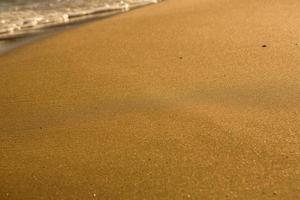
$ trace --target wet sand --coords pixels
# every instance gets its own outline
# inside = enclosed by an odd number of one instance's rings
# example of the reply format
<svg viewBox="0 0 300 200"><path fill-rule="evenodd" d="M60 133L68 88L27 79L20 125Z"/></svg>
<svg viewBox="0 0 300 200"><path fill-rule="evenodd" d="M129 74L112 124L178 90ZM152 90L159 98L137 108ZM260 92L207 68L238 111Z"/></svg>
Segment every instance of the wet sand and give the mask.
<svg viewBox="0 0 300 200"><path fill-rule="evenodd" d="M163 3L86 25L17 49L0 57L0 199L218 199L300 199L300 2L296 0L255 0L251 1L235 0L170 0Z"/></svg>

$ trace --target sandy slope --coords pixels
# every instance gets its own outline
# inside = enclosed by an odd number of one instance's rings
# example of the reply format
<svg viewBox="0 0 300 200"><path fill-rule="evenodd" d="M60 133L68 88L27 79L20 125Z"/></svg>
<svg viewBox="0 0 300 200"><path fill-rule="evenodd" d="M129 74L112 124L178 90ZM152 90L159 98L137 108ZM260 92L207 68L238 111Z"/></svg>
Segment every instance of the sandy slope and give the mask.
<svg viewBox="0 0 300 200"><path fill-rule="evenodd" d="M0 199L197 199L300 199L300 2L296 0L169 0L163 3L90 24L21 48L0 57Z"/></svg>

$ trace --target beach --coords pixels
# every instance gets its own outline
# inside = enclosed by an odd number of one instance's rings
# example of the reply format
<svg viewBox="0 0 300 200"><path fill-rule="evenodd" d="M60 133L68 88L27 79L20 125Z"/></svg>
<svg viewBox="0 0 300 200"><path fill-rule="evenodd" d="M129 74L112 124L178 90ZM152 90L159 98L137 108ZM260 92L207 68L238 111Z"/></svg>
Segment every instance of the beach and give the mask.
<svg viewBox="0 0 300 200"><path fill-rule="evenodd" d="M282 0L169 0L109 18L82 25L20 47L0 56L0 199L209 199L300 199L300 2L295 0L286 1Z"/></svg>

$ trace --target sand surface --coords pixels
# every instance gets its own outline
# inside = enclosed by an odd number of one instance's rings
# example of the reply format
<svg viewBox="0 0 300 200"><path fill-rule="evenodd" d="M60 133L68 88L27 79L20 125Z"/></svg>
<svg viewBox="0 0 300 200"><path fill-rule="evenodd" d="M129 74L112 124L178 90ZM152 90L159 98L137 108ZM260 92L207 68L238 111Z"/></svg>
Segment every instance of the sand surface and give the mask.
<svg viewBox="0 0 300 200"><path fill-rule="evenodd" d="M144 8L125 14L92 23L17 49L0 57L0 199L112 199L209 199L300 199L300 0L169 0L163 3Z"/></svg>

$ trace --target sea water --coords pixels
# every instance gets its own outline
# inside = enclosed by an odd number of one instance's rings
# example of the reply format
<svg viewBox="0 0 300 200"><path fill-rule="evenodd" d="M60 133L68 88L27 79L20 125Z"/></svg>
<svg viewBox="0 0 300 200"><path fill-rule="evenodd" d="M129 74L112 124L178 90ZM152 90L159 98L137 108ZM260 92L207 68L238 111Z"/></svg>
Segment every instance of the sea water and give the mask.
<svg viewBox="0 0 300 200"><path fill-rule="evenodd" d="M34 33L42 30L49 29L49 27L63 26L89 18L98 17L101 15L106 16L115 13L127 11L133 8L157 2L159 0L0 0L0 44L4 41L26 36L30 33Z"/></svg>

